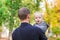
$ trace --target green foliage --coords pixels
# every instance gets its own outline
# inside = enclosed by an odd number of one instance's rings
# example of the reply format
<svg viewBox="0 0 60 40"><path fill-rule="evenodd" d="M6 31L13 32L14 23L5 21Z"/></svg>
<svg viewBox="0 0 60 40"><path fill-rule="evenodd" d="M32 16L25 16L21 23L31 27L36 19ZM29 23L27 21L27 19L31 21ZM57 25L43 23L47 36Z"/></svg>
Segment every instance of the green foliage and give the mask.
<svg viewBox="0 0 60 40"><path fill-rule="evenodd" d="M53 27L52 30L54 34L60 34L60 28L58 27Z"/></svg>
<svg viewBox="0 0 60 40"><path fill-rule="evenodd" d="M57 40L60 40L60 37L58 37Z"/></svg>
<svg viewBox="0 0 60 40"><path fill-rule="evenodd" d="M0 32L2 32L2 27L0 27Z"/></svg>
<svg viewBox="0 0 60 40"><path fill-rule="evenodd" d="M0 0L0 25L2 28L2 24L8 23L7 27L8 27L10 32L14 29L12 28L16 28L20 23L19 19L18 18L18 14L17 16L18 12L18 9L24 6L25 7L29 8L32 16L31 17L31 23L33 23L34 22L33 17L33 15L32 15L34 12L39 10L39 4L40 0L36 0L37 3L36 3L32 0Z"/></svg>

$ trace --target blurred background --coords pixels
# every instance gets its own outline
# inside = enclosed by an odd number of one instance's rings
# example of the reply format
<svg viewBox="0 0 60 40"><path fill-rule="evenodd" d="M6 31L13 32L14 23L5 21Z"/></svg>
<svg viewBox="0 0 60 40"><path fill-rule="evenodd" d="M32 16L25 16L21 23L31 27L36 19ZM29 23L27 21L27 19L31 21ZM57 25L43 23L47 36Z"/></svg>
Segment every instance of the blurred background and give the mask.
<svg viewBox="0 0 60 40"><path fill-rule="evenodd" d="M44 18L47 24L49 24L49 27L47 31L46 30L46 35L48 38L48 40L60 40L60 0L0 0L0 40L11 40L11 36L14 29L15 30L18 26L19 28L20 22L20 21L18 17L18 9L24 6L25 7L29 8L30 9L31 17L30 24L32 24L33 26L34 22L34 12L38 11L43 12L44 16Z"/></svg>

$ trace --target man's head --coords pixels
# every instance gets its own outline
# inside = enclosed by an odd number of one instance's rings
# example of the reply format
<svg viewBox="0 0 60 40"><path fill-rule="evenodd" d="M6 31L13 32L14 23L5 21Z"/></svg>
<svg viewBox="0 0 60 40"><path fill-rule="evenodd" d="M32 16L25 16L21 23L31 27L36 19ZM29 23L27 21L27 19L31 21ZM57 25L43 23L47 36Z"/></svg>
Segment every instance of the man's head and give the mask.
<svg viewBox="0 0 60 40"><path fill-rule="evenodd" d="M25 7L23 7L18 10L18 15L21 21L28 20L26 21L30 21L30 10Z"/></svg>
<svg viewBox="0 0 60 40"><path fill-rule="evenodd" d="M34 19L36 23L41 23L43 19L43 14L40 12L35 12L34 15Z"/></svg>

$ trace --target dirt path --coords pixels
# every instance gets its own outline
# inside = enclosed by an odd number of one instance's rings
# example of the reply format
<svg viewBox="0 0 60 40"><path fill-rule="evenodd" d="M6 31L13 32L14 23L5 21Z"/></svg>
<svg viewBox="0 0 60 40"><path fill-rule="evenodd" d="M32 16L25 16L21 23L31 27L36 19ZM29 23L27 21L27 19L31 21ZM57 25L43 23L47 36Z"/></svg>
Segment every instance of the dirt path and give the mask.
<svg viewBox="0 0 60 40"><path fill-rule="evenodd" d="M1 38L0 40L10 40L7 38Z"/></svg>

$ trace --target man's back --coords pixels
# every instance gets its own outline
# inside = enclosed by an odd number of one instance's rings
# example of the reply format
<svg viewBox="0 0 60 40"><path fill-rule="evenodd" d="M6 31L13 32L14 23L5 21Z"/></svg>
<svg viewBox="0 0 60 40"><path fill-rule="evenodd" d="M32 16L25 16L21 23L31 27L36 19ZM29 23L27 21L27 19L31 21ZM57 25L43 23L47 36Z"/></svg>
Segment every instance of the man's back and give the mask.
<svg viewBox="0 0 60 40"><path fill-rule="evenodd" d="M14 31L12 35L12 40L47 40L47 38L46 37L40 29L36 27L34 27L27 23L21 23L21 26Z"/></svg>

